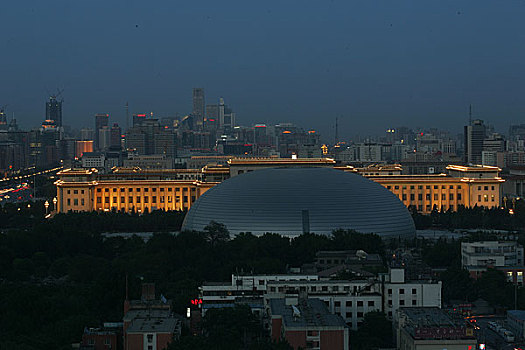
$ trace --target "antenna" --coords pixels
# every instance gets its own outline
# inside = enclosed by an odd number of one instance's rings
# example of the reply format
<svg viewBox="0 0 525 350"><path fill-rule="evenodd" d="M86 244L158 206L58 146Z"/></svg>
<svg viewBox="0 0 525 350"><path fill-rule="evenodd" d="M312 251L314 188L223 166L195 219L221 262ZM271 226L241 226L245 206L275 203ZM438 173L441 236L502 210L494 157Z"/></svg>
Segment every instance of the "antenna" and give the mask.
<svg viewBox="0 0 525 350"><path fill-rule="evenodd" d="M470 104L469 107L469 125L472 125L472 104Z"/></svg>
<svg viewBox="0 0 525 350"><path fill-rule="evenodd" d="M338 141L338 117L336 117L335 124L335 139L334 146L337 145Z"/></svg>
<svg viewBox="0 0 525 350"><path fill-rule="evenodd" d="M126 133L128 129L129 131L129 105L127 101L125 105L126 117Z"/></svg>

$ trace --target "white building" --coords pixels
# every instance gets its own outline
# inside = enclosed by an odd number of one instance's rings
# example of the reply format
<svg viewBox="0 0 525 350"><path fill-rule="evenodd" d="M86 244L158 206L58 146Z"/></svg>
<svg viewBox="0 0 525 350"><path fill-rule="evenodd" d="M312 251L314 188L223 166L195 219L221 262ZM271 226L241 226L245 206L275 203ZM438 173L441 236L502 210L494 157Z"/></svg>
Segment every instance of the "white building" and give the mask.
<svg viewBox="0 0 525 350"><path fill-rule="evenodd" d="M405 281L405 269L397 268L391 268L389 274L382 276L385 278L384 287L384 301L383 310L387 316L391 318L395 315L400 307L436 307L441 308L442 304L441 301L442 281L426 280Z"/></svg>
<svg viewBox="0 0 525 350"><path fill-rule="evenodd" d="M464 242L461 243L462 267L470 271L479 270L486 270L487 267L501 267L522 266L524 262L524 248L515 241L481 241L472 243Z"/></svg>
<svg viewBox="0 0 525 350"><path fill-rule="evenodd" d="M365 314L372 311L383 311L390 318L395 315L399 307L436 307L441 308L441 282L424 280L414 281L405 281L404 269L392 269L387 273L373 278L357 280L322 280L316 275L278 275L232 276L231 282L221 283L205 283L199 288L202 301L202 309L203 315L209 308L232 307L237 303L248 304L256 314L261 312L270 299L277 299L292 295L311 298L317 298L324 301L331 313L340 315L351 329L356 330L363 320Z"/></svg>

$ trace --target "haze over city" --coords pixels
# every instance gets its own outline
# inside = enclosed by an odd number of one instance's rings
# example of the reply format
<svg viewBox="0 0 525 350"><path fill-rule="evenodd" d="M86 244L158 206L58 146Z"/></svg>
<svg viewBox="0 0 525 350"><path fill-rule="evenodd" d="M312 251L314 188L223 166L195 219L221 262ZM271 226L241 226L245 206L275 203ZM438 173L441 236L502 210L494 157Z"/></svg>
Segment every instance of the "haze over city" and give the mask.
<svg viewBox="0 0 525 350"><path fill-rule="evenodd" d="M423 2L405 1L322 1L270 1L256 4L239 1L220 2L206 1L152 3L137 1L47 1L5 2L0 12L3 32L0 48L2 52L0 105L6 105L9 117L14 113L20 125L26 129L38 125L45 115L44 102L57 88L64 89L64 124L75 127L92 126L94 113L109 113L113 120L125 125L125 103L129 101L130 113L152 112L159 117L191 114L191 87L203 87L206 91L206 103L214 103L221 96L234 108L240 124L290 122L314 129L331 138L335 117L340 117L340 135L380 134L388 127L407 125L414 127L438 127L460 132L468 117L468 104L474 104L474 116L505 132L509 124L520 122L524 116L525 46L524 2L458 1Z"/></svg>

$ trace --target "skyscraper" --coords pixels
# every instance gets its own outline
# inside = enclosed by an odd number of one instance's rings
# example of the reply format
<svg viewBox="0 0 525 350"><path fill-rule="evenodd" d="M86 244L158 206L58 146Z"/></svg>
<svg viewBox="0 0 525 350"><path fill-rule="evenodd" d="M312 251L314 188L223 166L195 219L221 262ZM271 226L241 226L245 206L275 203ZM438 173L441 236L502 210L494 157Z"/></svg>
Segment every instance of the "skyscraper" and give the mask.
<svg viewBox="0 0 525 350"><path fill-rule="evenodd" d="M466 163L473 164L482 164L482 160L483 142L486 137L486 128L482 120L474 120L468 125L464 127L465 146L464 159Z"/></svg>
<svg viewBox="0 0 525 350"><path fill-rule="evenodd" d="M58 127L62 126L62 101L58 101L56 96L50 96L49 100L46 104L46 120L52 120L54 121L56 126Z"/></svg>
<svg viewBox="0 0 525 350"><path fill-rule="evenodd" d="M205 115L205 100L204 89L202 88L193 88L193 111L192 113L194 117L194 119L196 123L199 128L202 128L203 123Z"/></svg>
<svg viewBox="0 0 525 350"><path fill-rule="evenodd" d="M100 130L105 127L108 127L109 123L109 114L96 114L95 117L95 132L94 130L95 136L95 147L97 150L100 149Z"/></svg>

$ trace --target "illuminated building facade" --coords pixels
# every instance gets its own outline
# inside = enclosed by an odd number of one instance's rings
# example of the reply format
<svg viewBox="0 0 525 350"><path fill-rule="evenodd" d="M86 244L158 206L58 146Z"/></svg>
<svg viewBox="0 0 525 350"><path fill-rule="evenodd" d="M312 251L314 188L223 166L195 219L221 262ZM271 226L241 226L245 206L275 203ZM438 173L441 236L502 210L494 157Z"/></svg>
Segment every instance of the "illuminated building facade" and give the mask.
<svg viewBox="0 0 525 350"><path fill-rule="evenodd" d="M219 182L205 181L208 171L208 167L201 170L145 170L125 168L114 169L111 174L99 174L96 169L87 169L77 170L67 169L57 173L60 178L56 183L57 189L57 212L100 211L147 212L155 210L188 210L195 201L205 192ZM211 180L224 178L216 175L215 169L209 169Z"/></svg>
<svg viewBox="0 0 525 350"><path fill-rule="evenodd" d="M111 174L103 175L94 170L65 170L59 173L60 180L56 182L58 194L60 212L75 211L112 210L139 211L159 209L166 210L187 210L194 201L208 189L228 178L263 168L286 167L333 167L339 170L359 174L382 185L399 198L406 207L410 207L426 215L433 210L457 210L460 206L468 207L481 206L491 208L501 206L501 187L504 181L499 175L500 168L488 166L466 166L450 165L446 168L448 174L418 175L401 175L403 169L398 165L375 165L363 168L337 167L334 160L327 158L305 159L277 158L233 158L228 160L228 166L205 166L201 169L142 170L137 168L122 168L114 170Z"/></svg>

